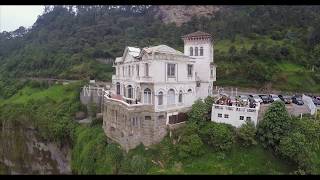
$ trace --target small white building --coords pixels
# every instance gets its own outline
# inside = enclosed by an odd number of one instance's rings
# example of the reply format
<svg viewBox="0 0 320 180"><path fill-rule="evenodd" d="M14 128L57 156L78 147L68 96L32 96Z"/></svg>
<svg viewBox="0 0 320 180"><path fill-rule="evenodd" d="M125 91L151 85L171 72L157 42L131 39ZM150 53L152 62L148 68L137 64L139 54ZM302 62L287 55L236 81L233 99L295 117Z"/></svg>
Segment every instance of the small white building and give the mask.
<svg viewBox="0 0 320 180"><path fill-rule="evenodd" d="M212 121L220 123L224 123L229 124L238 128L239 127L243 124L245 124L247 120L252 121L255 125L256 127L258 120L258 115L260 107L260 106L259 102L255 108L244 107L234 106L225 105L213 104L212 109L211 121Z"/></svg>

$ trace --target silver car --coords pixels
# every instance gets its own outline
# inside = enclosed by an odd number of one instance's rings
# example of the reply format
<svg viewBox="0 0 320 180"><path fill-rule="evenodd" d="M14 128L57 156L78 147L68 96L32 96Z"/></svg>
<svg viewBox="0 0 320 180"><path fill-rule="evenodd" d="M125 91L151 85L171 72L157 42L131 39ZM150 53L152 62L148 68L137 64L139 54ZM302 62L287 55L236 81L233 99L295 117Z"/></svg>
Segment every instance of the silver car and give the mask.
<svg viewBox="0 0 320 180"><path fill-rule="evenodd" d="M274 94L270 94L270 96L273 100L274 101L281 101L281 100L278 95Z"/></svg>

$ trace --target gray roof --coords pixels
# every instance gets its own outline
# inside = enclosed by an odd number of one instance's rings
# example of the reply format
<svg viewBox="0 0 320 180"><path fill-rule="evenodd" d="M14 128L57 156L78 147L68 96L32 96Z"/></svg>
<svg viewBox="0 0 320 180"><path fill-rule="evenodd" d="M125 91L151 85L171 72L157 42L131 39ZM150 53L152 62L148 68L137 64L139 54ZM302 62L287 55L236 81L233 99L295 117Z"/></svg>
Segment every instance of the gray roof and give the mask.
<svg viewBox="0 0 320 180"><path fill-rule="evenodd" d="M159 46L147 47L142 49L144 50L148 53L156 52L161 53L168 54L183 55L184 55L183 53L172 48L166 45L157 45Z"/></svg>
<svg viewBox="0 0 320 180"><path fill-rule="evenodd" d="M139 55L141 50L139 49L141 48L131 47L127 47L128 49L128 53L134 57L140 56Z"/></svg>
<svg viewBox="0 0 320 180"><path fill-rule="evenodd" d="M123 58L121 57L116 57L115 62L116 63L124 61L123 60Z"/></svg>

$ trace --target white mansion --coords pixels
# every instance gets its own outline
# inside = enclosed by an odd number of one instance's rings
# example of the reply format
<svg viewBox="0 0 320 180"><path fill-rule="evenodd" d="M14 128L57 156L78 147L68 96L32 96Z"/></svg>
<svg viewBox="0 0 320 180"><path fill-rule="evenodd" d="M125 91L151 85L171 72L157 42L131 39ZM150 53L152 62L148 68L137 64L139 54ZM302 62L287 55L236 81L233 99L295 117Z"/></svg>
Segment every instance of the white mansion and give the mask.
<svg viewBox="0 0 320 180"><path fill-rule="evenodd" d="M122 57L117 57L114 64L116 72L112 77L112 85L111 89L105 96L104 124L103 127L108 137L118 142L127 150L133 148L141 143L148 145L159 142L165 136L167 127L171 124L175 124L181 121L179 114L184 112L189 109L195 100L212 95L213 82L216 81L216 68L213 62L214 51L213 48L213 40L211 35L203 32L198 31L182 37L184 44L184 53L176 50L166 45L161 45L150 47L141 48L131 47L126 47Z"/></svg>

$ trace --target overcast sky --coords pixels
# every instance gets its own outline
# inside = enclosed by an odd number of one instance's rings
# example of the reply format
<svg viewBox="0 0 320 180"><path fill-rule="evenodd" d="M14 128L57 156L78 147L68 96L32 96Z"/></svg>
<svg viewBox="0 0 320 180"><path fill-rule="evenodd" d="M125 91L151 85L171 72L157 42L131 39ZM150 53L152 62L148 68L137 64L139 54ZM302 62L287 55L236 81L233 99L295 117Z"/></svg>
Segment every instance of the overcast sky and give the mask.
<svg viewBox="0 0 320 180"><path fill-rule="evenodd" d="M0 32L5 31L11 31L15 30L21 26L23 26L27 28L33 25L36 20L38 16L42 14L44 9L44 6L35 6L27 5L21 6L23 5L17 6L9 6L1 5L0 8Z"/></svg>

